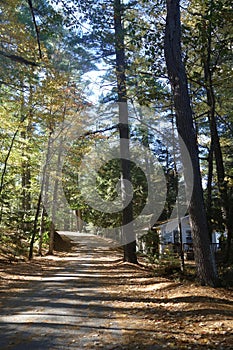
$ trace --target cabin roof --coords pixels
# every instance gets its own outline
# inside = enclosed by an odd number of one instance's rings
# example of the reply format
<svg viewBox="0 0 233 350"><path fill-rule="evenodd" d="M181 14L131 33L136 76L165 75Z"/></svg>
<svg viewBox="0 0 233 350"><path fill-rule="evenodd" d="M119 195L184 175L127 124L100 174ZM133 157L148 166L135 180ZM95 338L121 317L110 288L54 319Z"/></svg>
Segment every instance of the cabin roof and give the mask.
<svg viewBox="0 0 233 350"><path fill-rule="evenodd" d="M157 229L162 227L163 226L167 226L167 227L171 226L171 228L175 226L172 225L178 225L178 218L173 218L175 219L170 219L165 221L157 222L157 224L152 227L155 229ZM180 218L181 221L186 218L189 218L189 215L187 215L185 216Z"/></svg>

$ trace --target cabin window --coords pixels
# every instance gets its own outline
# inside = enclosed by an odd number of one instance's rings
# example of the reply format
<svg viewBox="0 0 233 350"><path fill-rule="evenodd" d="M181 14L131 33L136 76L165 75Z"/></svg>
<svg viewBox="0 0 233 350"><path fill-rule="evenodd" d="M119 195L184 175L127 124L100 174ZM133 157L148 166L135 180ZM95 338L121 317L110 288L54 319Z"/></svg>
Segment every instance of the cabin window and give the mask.
<svg viewBox="0 0 233 350"><path fill-rule="evenodd" d="M192 243L192 239L191 230L186 230L186 242L188 243Z"/></svg>
<svg viewBox="0 0 233 350"><path fill-rule="evenodd" d="M172 243L172 232L165 232L164 235L164 242L167 244Z"/></svg>
<svg viewBox="0 0 233 350"><path fill-rule="evenodd" d="M174 242L175 244L180 243L179 231L176 229L177 230L173 230L174 240Z"/></svg>

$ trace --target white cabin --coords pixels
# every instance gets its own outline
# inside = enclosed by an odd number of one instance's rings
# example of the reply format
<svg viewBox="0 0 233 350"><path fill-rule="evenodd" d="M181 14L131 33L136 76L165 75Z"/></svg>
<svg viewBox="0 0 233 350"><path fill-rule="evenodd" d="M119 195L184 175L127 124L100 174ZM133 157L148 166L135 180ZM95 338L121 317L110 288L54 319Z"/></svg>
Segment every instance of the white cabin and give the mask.
<svg viewBox="0 0 233 350"><path fill-rule="evenodd" d="M159 236L159 247L158 251L159 255L163 255L163 254L167 248L171 251L176 252L180 252L180 247L181 239L182 237L182 244L183 250L186 258L191 258L193 255L193 247L192 232L189 219L189 215L181 218L180 221L180 225L178 224L178 220L177 218L166 221L157 226L153 227L153 231L157 232ZM146 240L141 240L141 237L147 235L148 229L144 229L144 234L137 235L137 250L146 254L154 248L147 244ZM220 239L221 233L214 231L212 234L212 242L211 246L214 252L220 249ZM179 233L181 228L181 234Z"/></svg>
<svg viewBox="0 0 233 350"><path fill-rule="evenodd" d="M170 244L174 245L179 244L180 244L181 239L180 239L182 236L182 241L184 248L184 250L189 250L192 244L192 238L191 229L189 221L189 216L185 216L180 219L180 228L179 226L178 219L176 218L163 223L155 228L157 229L157 230L160 236L160 253L163 253L166 246ZM180 233L179 229L181 229L181 235Z"/></svg>
<svg viewBox="0 0 233 350"><path fill-rule="evenodd" d="M167 221L163 223L156 227L156 229L160 236L160 253L163 253L165 248L169 244L175 245L181 243L180 234L179 229L181 229L182 236L182 240L183 248L184 252L192 249L192 233L189 219L189 215L181 218L180 221L180 228L179 226L177 218ZM221 233L214 231L212 234L212 243L214 250L219 249L219 242Z"/></svg>

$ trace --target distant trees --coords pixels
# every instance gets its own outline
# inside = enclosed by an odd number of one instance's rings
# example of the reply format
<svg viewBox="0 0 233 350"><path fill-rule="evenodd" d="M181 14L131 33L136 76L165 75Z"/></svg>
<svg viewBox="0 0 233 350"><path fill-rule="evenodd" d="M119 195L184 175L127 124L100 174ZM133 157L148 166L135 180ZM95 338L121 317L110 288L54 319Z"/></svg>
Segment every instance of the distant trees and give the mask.
<svg viewBox="0 0 233 350"><path fill-rule="evenodd" d="M72 57L63 49L69 46L68 32L64 30L62 17L57 14L46 2L35 2L33 9L33 20L30 6L20 1L12 1L0 5L2 26L1 31L1 50L0 54L1 62L1 87L0 91L2 119L0 137L1 156L0 161L1 165L0 188L0 220L1 226L6 232L14 230L15 234L27 241L31 241L29 257L33 257L33 244L40 230L39 226L44 222L44 218L39 223L40 213L42 209L42 196L49 182L45 178L41 181L47 185L42 188L39 179L42 167L44 147L48 138L53 134L55 128L64 118L64 113L68 116L75 115L76 119L83 105L83 96L79 71L79 67L77 63L72 68L68 61ZM35 16L40 26L35 31ZM48 225L44 225L43 231L49 232ZM62 47L59 40L63 40ZM44 176L48 176L45 171Z"/></svg>

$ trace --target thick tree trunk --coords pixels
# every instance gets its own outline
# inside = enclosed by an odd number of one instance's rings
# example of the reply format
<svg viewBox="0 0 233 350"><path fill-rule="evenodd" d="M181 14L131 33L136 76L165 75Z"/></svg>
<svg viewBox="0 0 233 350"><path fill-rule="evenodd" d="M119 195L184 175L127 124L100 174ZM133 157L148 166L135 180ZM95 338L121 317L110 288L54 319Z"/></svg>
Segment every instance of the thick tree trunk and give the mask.
<svg viewBox="0 0 233 350"><path fill-rule="evenodd" d="M180 11L179 0L167 0L167 12L165 36L165 55L167 68L170 82L172 89L176 114L176 122L178 131L180 136L183 140L187 150L181 146L181 153L184 165L184 173L186 185L188 190L192 190L192 195L189 208L192 229L195 258L198 276L200 280L201 284L213 286L217 286L219 282L213 254L211 250L207 221L204 205L203 190L202 190L200 170L198 155L198 151L195 132L193 124L192 113L188 91L187 77L182 59L181 44L181 34ZM190 155L193 169L188 169L185 161L187 151ZM190 175L190 171L193 171L193 189Z"/></svg>
<svg viewBox="0 0 233 350"><path fill-rule="evenodd" d="M122 216L122 230L124 249L124 260L133 263L137 263L136 248L136 242L133 224L133 210L132 201L127 205L124 204L128 202L128 195L127 184L124 180L131 182L129 155L130 155L129 148L129 135L128 112L127 99L126 86L125 63L124 31L122 24L122 15L123 7L121 4L121 0L114 0L114 20L115 40L116 62L116 72L118 93L119 113L119 123L120 143L121 165L122 175L123 179L122 186L123 211Z"/></svg>

